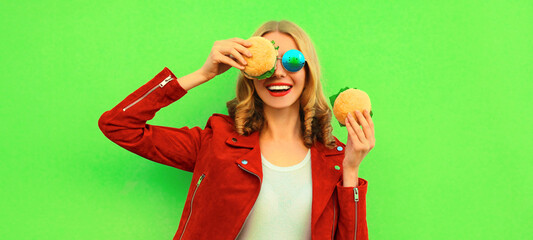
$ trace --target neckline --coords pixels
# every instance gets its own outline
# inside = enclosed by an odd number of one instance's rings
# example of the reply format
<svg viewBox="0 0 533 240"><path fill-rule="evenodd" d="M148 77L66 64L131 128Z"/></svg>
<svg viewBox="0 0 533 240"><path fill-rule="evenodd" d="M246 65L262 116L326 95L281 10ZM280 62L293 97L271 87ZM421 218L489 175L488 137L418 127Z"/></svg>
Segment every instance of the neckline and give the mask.
<svg viewBox="0 0 533 240"><path fill-rule="evenodd" d="M262 163L267 166L267 167L276 171L284 172L293 171L301 168L309 162L310 160L311 149L308 149L308 151L306 155L303 160L296 164L291 166L285 167L277 166L268 161L263 155L261 152L261 155Z"/></svg>

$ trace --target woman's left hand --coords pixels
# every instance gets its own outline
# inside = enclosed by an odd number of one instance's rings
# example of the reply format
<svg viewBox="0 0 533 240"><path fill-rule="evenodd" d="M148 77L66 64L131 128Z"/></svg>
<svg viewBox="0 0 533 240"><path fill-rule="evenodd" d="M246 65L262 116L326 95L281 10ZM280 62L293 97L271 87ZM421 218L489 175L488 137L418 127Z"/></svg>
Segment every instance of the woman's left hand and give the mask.
<svg viewBox="0 0 533 240"><path fill-rule="evenodd" d="M346 119L346 126L348 133L348 138L345 151L345 158L343 162L344 168L358 169L360 164L364 158L368 153L375 145L374 129L374 125L370 116L368 110L364 110L364 114L358 111L355 112L355 117L349 113ZM359 127L362 126L362 129Z"/></svg>

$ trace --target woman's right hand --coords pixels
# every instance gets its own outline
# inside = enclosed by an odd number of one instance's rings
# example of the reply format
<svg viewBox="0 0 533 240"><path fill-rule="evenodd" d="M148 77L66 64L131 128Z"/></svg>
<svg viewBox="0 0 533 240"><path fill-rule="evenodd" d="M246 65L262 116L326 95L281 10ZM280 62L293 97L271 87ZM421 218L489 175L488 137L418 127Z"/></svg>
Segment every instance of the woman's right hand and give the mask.
<svg viewBox="0 0 533 240"><path fill-rule="evenodd" d="M245 65L248 65L242 55L246 55L248 57L252 57L251 52L247 48L253 44L251 42L244 40L240 38L231 38L233 39L221 40L215 41L208 58L204 64L199 70L200 74L204 76L207 81L222 73L226 72L229 68L234 67L243 70Z"/></svg>

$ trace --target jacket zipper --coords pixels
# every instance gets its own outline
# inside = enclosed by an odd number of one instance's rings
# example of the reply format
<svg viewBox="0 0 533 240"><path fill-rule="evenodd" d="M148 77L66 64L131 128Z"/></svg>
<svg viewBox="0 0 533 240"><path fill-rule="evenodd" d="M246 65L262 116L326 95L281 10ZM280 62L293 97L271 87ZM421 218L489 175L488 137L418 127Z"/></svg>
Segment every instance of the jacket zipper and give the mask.
<svg viewBox="0 0 533 240"><path fill-rule="evenodd" d="M358 239L357 238L357 210L359 198L358 193L358 188L356 187L354 188L353 189L354 193L355 207L355 231L354 240Z"/></svg>
<svg viewBox="0 0 533 240"><path fill-rule="evenodd" d="M239 232L235 238L235 240L236 240L242 231L243 228L245 223L246 223L246 221L250 215L251 211L248 214L248 215L243 223ZM239 167L245 171L254 175L258 178L260 182L260 186L261 184L261 178L257 175L256 174L245 169L239 165L237 164ZM260 188L261 190L261 185Z"/></svg>
<svg viewBox="0 0 533 240"><path fill-rule="evenodd" d="M169 75L169 76L156 86L146 93L141 97L134 102L127 106L128 107L123 108L123 111L125 111L129 108L137 103L147 96L149 94L154 91L157 87L163 87L169 82L173 79L171 75Z"/></svg>
<svg viewBox="0 0 533 240"><path fill-rule="evenodd" d="M335 213L336 199L336 195L334 195L333 208L333 219L332 234L332 238L330 239L334 240L335 228Z"/></svg>
<svg viewBox="0 0 533 240"><path fill-rule="evenodd" d="M188 217L186 223L184 227L184 230L182 232L182 236L181 234L180 239L182 238L184 233L186 229L186 227L191 216L192 212L192 206L195 195L198 188L201 182L205 177L205 173L201 175L196 185L195 192L194 190L193 196L191 200L189 216Z"/></svg>

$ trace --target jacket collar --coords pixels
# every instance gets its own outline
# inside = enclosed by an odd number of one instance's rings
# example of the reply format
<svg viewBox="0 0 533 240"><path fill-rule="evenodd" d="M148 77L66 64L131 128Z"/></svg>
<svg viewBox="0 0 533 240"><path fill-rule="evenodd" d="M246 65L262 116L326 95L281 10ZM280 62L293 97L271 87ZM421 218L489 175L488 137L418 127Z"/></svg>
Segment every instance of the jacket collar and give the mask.
<svg viewBox="0 0 533 240"><path fill-rule="evenodd" d="M312 187L312 196L313 194L311 224L313 230L317 221L331 197L336 187L336 184L340 181L342 174L342 164L345 145L335 137L337 145L334 149L329 149L320 142L316 141L311 148ZM226 144L233 147L251 149L241 157L235 160L236 164L250 173L258 176L262 184L263 177L262 168L261 153L259 143L259 131L256 131L247 136L242 136L234 132L225 140Z"/></svg>

